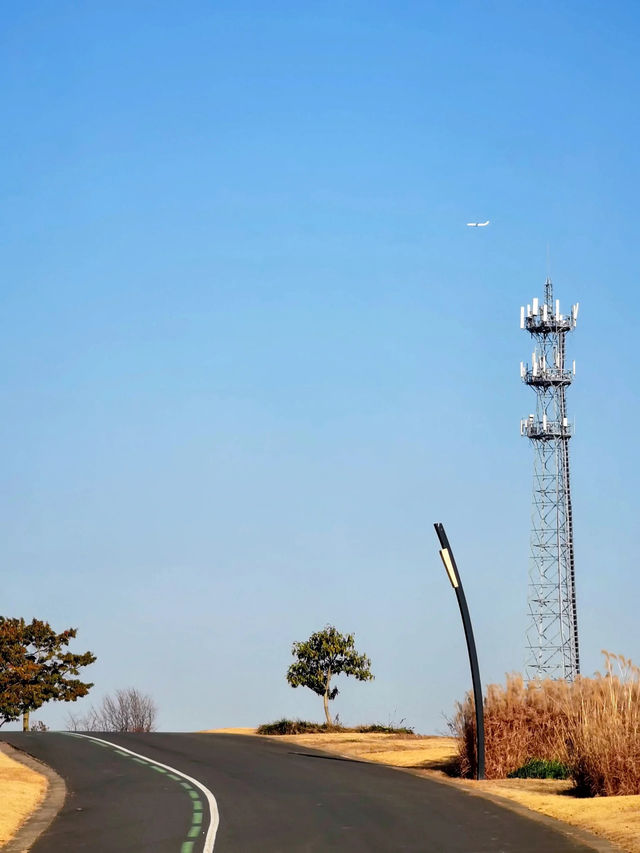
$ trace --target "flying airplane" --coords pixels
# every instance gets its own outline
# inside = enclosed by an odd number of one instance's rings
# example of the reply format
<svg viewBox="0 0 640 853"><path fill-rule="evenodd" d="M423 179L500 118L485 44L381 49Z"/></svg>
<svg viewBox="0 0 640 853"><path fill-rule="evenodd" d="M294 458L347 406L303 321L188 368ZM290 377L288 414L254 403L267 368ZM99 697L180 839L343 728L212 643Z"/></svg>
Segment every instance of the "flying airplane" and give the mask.
<svg viewBox="0 0 640 853"><path fill-rule="evenodd" d="M484 222L471 222L467 223L467 226L472 227L484 227L490 224L490 220L488 220Z"/></svg>

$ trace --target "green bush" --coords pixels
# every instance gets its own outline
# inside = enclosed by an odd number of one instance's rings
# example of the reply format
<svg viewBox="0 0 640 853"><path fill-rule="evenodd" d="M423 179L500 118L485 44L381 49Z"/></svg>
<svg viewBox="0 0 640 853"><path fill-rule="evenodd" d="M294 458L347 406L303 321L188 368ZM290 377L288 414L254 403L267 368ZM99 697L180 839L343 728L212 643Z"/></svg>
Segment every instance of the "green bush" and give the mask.
<svg viewBox="0 0 640 853"><path fill-rule="evenodd" d="M571 775L571 769L563 763L557 760L535 759L529 759L526 763L516 770L507 774L507 778L523 778L546 779L568 779Z"/></svg>
<svg viewBox="0 0 640 853"><path fill-rule="evenodd" d="M284 718L277 721L259 726L257 730L257 734L270 735L285 735L315 733L330 731L339 731L341 727L334 727L330 728L325 724L319 724L302 720L291 720Z"/></svg>
<svg viewBox="0 0 640 853"><path fill-rule="evenodd" d="M374 724L370 725L357 727L354 731L362 733L374 733L397 734L415 735L414 728L400 725L396 726L389 724Z"/></svg>
<svg viewBox="0 0 640 853"><path fill-rule="evenodd" d="M260 725L257 729L257 734L266 735L282 735L328 733L374 733L414 735L414 731L411 727L376 724L353 727L345 727L338 724L330 726L325 723L320 724L302 720L291 720L284 718L271 723Z"/></svg>

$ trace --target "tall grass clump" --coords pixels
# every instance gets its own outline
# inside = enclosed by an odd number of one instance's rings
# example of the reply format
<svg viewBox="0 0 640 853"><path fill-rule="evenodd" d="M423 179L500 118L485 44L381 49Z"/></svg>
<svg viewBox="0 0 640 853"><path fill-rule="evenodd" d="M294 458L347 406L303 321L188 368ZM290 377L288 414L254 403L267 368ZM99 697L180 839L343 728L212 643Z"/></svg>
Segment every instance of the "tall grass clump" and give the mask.
<svg viewBox="0 0 640 853"><path fill-rule="evenodd" d="M489 684L484 704L486 759L486 775L488 779L506 778L508 774L523 766L531 759L553 759L566 763L565 726L564 713L570 688L566 682L550 680L525 683L520 674L509 674L504 685ZM469 693L458 706L451 727L459 742L458 758L461 775L472 777L476 775L477 767L475 749L476 732L474 697Z"/></svg>
<svg viewBox="0 0 640 853"><path fill-rule="evenodd" d="M604 674L598 673L592 678L579 678L572 684L559 680L547 680L525 683L520 675L508 675L505 685L489 685L484 703L487 779L504 778L534 760L558 762L568 766L578 789L587 795L640 794L640 669L624 657L604 652L606 665ZM475 710L472 696L470 692L458 706L451 727L459 742L459 769L463 776L474 776L476 772L475 737Z"/></svg>
<svg viewBox="0 0 640 853"><path fill-rule="evenodd" d="M567 737L567 753L577 787L585 794L593 796L640 794L640 668L622 656L604 652L606 662L605 675L598 673L594 679L579 679L572 688L572 700Z"/></svg>

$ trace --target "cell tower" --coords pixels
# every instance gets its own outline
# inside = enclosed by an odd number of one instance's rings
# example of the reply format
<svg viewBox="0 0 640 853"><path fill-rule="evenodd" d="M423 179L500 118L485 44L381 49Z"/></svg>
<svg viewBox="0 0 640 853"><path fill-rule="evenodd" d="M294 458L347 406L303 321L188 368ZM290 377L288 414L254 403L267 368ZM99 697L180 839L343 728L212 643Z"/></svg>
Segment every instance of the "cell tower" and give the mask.
<svg viewBox="0 0 640 853"><path fill-rule="evenodd" d="M559 300L554 303L552 281L546 278L544 302L534 297L531 305L521 308L520 326L532 335L534 346L531 366L521 363L521 379L536 392L536 411L521 422L521 434L530 439L534 452L534 462L528 603L530 621L526 636L527 646L526 679L552 678L572 681L580 673L575 582L574 548L569 466L569 441L573 429L567 418L565 394L575 375L575 361L571 370L565 367L565 337L576 325L579 305L573 305L570 316L561 314Z"/></svg>

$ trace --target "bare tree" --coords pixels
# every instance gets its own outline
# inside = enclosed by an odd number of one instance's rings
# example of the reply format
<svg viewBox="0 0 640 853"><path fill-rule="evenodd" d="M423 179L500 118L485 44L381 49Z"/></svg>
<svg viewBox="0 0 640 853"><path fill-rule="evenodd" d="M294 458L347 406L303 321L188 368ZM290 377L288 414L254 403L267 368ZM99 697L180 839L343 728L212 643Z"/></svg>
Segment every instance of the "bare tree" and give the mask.
<svg viewBox="0 0 640 853"><path fill-rule="evenodd" d="M154 731L156 727L157 708L152 698L134 688L117 689L113 694L105 696L98 707L91 706L86 716L80 716L68 715L68 727L72 731L132 732L137 733Z"/></svg>

